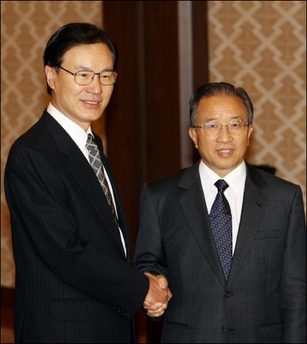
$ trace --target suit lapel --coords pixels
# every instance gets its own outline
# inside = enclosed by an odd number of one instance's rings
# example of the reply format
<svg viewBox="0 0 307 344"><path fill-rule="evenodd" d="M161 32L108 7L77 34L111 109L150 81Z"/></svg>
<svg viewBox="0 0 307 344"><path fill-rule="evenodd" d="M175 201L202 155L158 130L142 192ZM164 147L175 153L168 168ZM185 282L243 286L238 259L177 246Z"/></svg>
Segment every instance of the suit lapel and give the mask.
<svg viewBox="0 0 307 344"><path fill-rule="evenodd" d="M180 199L182 210L186 218L192 232L204 256L205 257L220 281L223 285L225 281L214 240L211 230L208 214L200 179L198 169L199 164L198 163L186 170L181 179L178 186L186 190Z"/></svg>
<svg viewBox="0 0 307 344"><path fill-rule="evenodd" d="M130 254L128 246L129 247L130 245L128 231L127 227L123 208L117 187L116 182L114 178L112 170L107 158L104 154L103 149L102 141L101 140L98 136L94 134L101 156L102 162L107 173L111 184L112 186L114 198L116 205L119 220L119 224L126 244L127 253L127 257L129 260L129 254ZM112 224L114 225L114 222L113 215L110 211ZM106 200L106 196L102 197ZM109 210L109 206L108 204L108 208ZM120 244L121 246L122 248L122 244Z"/></svg>
<svg viewBox="0 0 307 344"><path fill-rule="evenodd" d="M178 185L181 188L186 189L180 200L181 207L193 234L204 256L220 281L224 285L225 281L218 254L210 226L210 222L202 189L198 168L198 162L190 168L186 169ZM261 220L267 204L267 198L261 191L261 187L266 184L257 170L247 165L247 177L246 182L238 236L235 251L228 281L228 285L232 283L240 269L254 239L255 234L260 225Z"/></svg>
<svg viewBox="0 0 307 344"><path fill-rule="evenodd" d="M235 278L244 262L245 258L249 251L254 239L255 234L259 226L266 208L267 198L261 191L261 186L265 184L265 182L257 171L258 170L248 167L248 170L242 207L241 218L237 240L231 268L228 282L231 283Z"/></svg>
<svg viewBox="0 0 307 344"><path fill-rule="evenodd" d="M123 248L119 236L117 227L114 221L113 216L102 189L91 167L80 150L64 129L60 126L56 120L46 112L42 116L42 121L54 138L59 151L66 156L67 167L71 174L71 177L75 179L80 186L82 188L105 225L105 227L111 234L123 252Z"/></svg>

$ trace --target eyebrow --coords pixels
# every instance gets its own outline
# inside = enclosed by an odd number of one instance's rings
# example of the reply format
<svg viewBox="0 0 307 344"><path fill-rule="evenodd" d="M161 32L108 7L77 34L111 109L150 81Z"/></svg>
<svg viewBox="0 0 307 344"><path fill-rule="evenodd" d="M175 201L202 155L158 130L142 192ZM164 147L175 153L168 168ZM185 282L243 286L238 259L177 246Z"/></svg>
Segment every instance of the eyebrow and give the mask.
<svg viewBox="0 0 307 344"><path fill-rule="evenodd" d="M208 119L207 118L206 123L212 121L217 121L219 120L215 117L212 117ZM231 115L230 120L236 119L240 119L243 120L241 116L237 115L233 116L232 117Z"/></svg>
<svg viewBox="0 0 307 344"><path fill-rule="evenodd" d="M90 67L86 67L81 65L76 67L78 70L89 70L93 71ZM101 69L100 73L106 71L115 71L111 68L106 68L102 70Z"/></svg>

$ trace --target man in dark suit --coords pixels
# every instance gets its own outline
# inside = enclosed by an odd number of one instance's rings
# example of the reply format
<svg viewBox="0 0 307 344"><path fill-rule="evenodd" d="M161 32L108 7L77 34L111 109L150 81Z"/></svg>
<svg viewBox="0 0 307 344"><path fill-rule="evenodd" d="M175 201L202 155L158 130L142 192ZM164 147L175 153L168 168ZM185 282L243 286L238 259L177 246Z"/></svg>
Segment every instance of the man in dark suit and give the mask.
<svg viewBox="0 0 307 344"><path fill-rule="evenodd" d="M110 167L104 154L101 139L91 131L91 123L101 117L110 99L117 76L115 70L117 59L116 47L107 33L97 26L87 23L70 23L62 27L51 36L44 51L44 62L48 93L52 96L50 104L36 124L15 141L10 151L5 172L5 190L11 217L14 255L16 267L15 320L15 342L20 343L126 343L135 341L133 317L143 304L156 316L163 314L171 294L167 288L160 289L158 278L148 273L144 274L129 265L130 250L128 232L120 199ZM90 163L94 155L102 160L103 164L95 167L102 177L103 171L110 191L109 202L97 177ZM93 153L87 144L88 134L97 144L99 152Z"/></svg>
<svg viewBox="0 0 307 344"><path fill-rule="evenodd" d="M302 193L300 187L249 165L244 159L252 131L253 106L245 90L226 83L208 83L196 89L190 101L190 123L189 134L202 159L192 166L160 180L144 186L140 203L140 225L134 259L135 266L142 271L150 271L155 274L163 274L167 279L173 295L165 315L162 333L162 342L175 343L306 343L306 229ZM220 210L216 212L217 187L221 184L227 185ZM215 237L213 230L220 231L225 240ZM220 253L222 245L229 245ZM230 263L230 272L226 263Z"/></svg>

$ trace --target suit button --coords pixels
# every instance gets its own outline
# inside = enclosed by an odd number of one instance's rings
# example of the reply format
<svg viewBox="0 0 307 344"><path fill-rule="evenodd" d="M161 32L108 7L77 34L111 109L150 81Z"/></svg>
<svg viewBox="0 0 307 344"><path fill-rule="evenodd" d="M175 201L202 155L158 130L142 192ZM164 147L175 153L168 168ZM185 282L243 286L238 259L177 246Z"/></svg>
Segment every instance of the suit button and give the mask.
<svg viewBox="0 0 307 344"><path fill-rule="evenodd" d="M117 304L114 304L113 307L114 310L121 314L126 314L127 308L126 310L126 306L123 306L123 307Z"/></svg>
<svg viewBox="0 0 307 344"><path fill-rule="evenodd" d="M234 295L229 291L225 291L224 294L224 296L225 298L229 298Z"/></svg>

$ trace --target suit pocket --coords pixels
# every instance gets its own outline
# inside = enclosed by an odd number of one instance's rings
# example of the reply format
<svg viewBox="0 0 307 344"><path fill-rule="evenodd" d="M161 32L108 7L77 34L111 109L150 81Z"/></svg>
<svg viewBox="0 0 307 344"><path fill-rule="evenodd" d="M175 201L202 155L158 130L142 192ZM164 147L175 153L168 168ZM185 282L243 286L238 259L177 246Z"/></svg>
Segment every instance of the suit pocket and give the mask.
<svg viewBox="0 0 307 344"><path fill-rule="evenodd" d="M178 309L171 308L167 310L165 319L163 327L162 340L163 343L190 343L190 327L185 319L185 313L180 308Z"/></svg>
<svg viewBox="0 0 307 344"><path fill-rule="evenodd" d="M55 320L93 320L98 319L102 317L102 308L103 306L96 301L92 299L88 298L60 298L58 299L52 299L51 302L52 319Z"/></svg>
<svg viewBox="0 0 307 344"><path fill-rule="evenodd" d="M163 328L162 338L161 342L164 343L187 343L191 342L190 339L190 328L186 325L172 322L168 321L165 321Z"/></svg>
<svg viewBox="0 0 307 344"><path fill-rule="evenodd" d="M255 240L264 239L275 239L282 238L282 232L278 230L268 230L266 231L257 231L254 238Z"/></svg>
<svg viewBox="0 0 307 344"><path fill-rule="evenodd" d="M260 331L260 342L263 343L282 343L283 341L283 336L282 323L275 323L277 324L263 325L261 326Z"/></svg>

